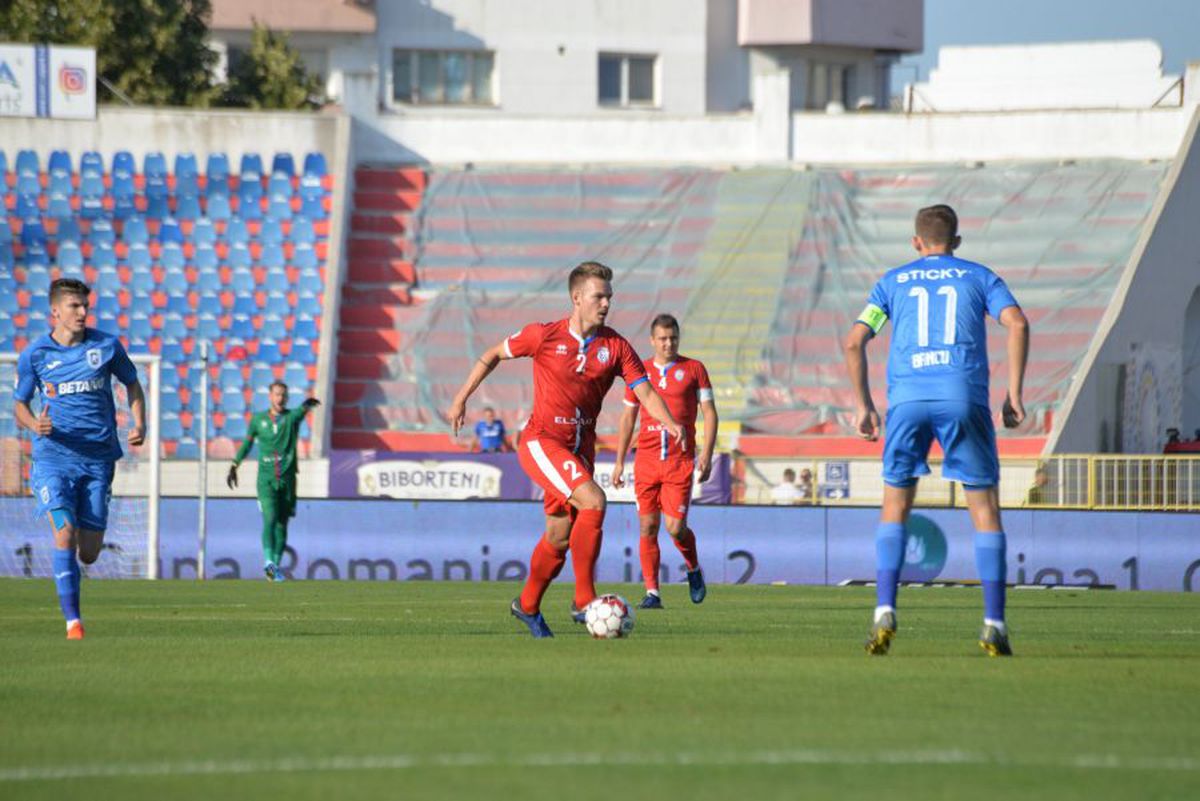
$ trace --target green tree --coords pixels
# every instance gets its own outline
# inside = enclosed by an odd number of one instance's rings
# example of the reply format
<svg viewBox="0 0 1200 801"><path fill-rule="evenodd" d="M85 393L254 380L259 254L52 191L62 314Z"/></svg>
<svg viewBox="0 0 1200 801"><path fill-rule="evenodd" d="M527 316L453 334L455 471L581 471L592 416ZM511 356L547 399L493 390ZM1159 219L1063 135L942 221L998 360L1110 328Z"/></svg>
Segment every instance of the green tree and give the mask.
<svg viewBox="0 0 1200 801"><path fill-rule="evenodd" d="M0 33L9 41L93 46L97 51L97 68L103 80L135 103L151 105L205 106L213 98L212 71L218 57L207 45L211 4L209 0L5 0L0 3ZM101 88L100 97L104 100L106 90Z"/></svg>
<svg viewBox="0 0 1200 801"><path fill-rule="evenodd" d="M255 22L249 51L230 65L229 78L221 98L221 105L259 109L280 109L291 110L319 107L324 101L320 78L308 72L299 54L291 45L287 34L273 31Z"/></svg>

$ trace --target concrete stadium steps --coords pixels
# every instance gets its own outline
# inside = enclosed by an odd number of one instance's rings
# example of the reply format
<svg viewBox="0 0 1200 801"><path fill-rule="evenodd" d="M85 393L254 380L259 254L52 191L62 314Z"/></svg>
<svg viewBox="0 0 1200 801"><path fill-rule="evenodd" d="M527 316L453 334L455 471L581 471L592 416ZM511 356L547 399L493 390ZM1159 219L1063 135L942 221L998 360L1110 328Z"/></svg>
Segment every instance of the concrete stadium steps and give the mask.
<svg viewBox="0 0 1200 801"><path fill-rule="evenodd" d="M405 340L398 327L405 309L413 303L412 292L416 279L411 238L413 219L427 185L427 174L420 167L360 166L355 173L354 209L351 218L346 278L343 284L331 437L333 448L378 447L379 440L373 433L386 419L378 409L365 411L359 405L364 395L379 396L378 383L390 376L389 359L401 350ZM380 397L380 408L388 408L394 401Z"/></svg>

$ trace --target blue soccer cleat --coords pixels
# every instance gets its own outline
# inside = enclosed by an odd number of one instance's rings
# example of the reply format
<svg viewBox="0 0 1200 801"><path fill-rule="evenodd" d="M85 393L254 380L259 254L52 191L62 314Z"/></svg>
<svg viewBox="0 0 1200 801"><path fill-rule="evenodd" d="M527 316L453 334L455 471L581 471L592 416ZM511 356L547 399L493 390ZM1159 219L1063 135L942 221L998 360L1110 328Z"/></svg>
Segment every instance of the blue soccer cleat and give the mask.
<svg viewBox="0 0 1200 801"><path fill-rule="evenodd" d="M554 636L540 612L532 614L525 613L521 607L519 598L515 598L512 602L510 609L511 614L523 623L529 628L531 635L535 638L551 638Z"/></svg>
<svg viewBox="0 0 1200 801"><path fill-rule="evenodd" d="M283 571L276 566L274 573L272 581L276 583L280 583L286 581L286 577Z"/></svg>
<svg viewBox="0 0 1200 801"><path fill-rule="evenodd" d="M657 594L647 593L638 605L638 609L663 609L664 607L661 599Z"/></svg>
<svg viewBox="0 0 1200 801"><path fill-rule="evenodd" d="M582 625L586 625L586 613L584 610L580 610L573 601L570 606L570 614L573 622Z"/></svg>
<svg viewBox="0 0 1200 801"><path fill-rule="evenodd" d="M264 574L267 581L275 581L277 574L277 567L273 562L267 561L264 566Z"/></svg>
<svg viewBox="0 0 1200 801"><path fill-rule="evenodd" d="M872 626L869 638L865 644L866 653L873 655L886 655L890 648L890 643L896 634L896 619L893 612L885 612L879 616Z"/></svg>
<svg viewBox="0 0 1200 801"><path fill-rule="evenodd" d="M707 592L704 578L701 568L687 572L687 579L689 587L690 600L695 604L699 604L704 601Z"/></svg>
<svg viewBox="0 0 1200 801"><path fill-rule="evenodd" d="M990 656L1012 656L1013 654L1006 632L993 625L985 625L980 635L979 646Z"/></svg>

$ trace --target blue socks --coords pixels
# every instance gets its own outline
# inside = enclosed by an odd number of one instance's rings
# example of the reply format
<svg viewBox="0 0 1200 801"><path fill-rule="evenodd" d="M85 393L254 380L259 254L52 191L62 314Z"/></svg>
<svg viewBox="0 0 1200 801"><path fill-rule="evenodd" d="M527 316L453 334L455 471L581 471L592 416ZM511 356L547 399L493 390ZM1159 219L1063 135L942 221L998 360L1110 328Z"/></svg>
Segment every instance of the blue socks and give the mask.
<svg viewBox="0 0 1200 801"><path fill-rule="evenodd" d="M877 606L895 607L899 577L905 554L905 525L900 523L880 523L877 528L876 537L877 571Z"/></svg>
<svg viewBox="0 0 1200 801"><path fill-rule="evenodd" d="M55 583L64 619L68 622L80 619L80 570L75 554L75 548L54 549L52 563Z"/></svg>
<svg viewBox="0 0 1200 801"><path fill-rule="evenodd" d="M974 537L974 547L978 574L981 581L984 600L984 620L1003 622L1005 613L1006 549L1006 539L1003 532L977 532Z"/></svg>

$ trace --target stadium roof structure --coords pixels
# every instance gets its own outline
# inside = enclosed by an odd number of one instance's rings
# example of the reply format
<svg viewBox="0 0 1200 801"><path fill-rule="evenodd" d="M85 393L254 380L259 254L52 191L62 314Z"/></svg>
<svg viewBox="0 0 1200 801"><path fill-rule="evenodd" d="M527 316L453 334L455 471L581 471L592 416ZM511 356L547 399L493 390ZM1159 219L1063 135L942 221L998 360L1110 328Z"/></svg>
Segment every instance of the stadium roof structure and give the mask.
<svg viewBox="0 0 1200 801"><path fill-rule="evenodd" d="M332 33L373 34L376 30L376 16L373 2L366 0L214 0L211 27L215 30L249 30L257 23L278 30Z"/></svg>

